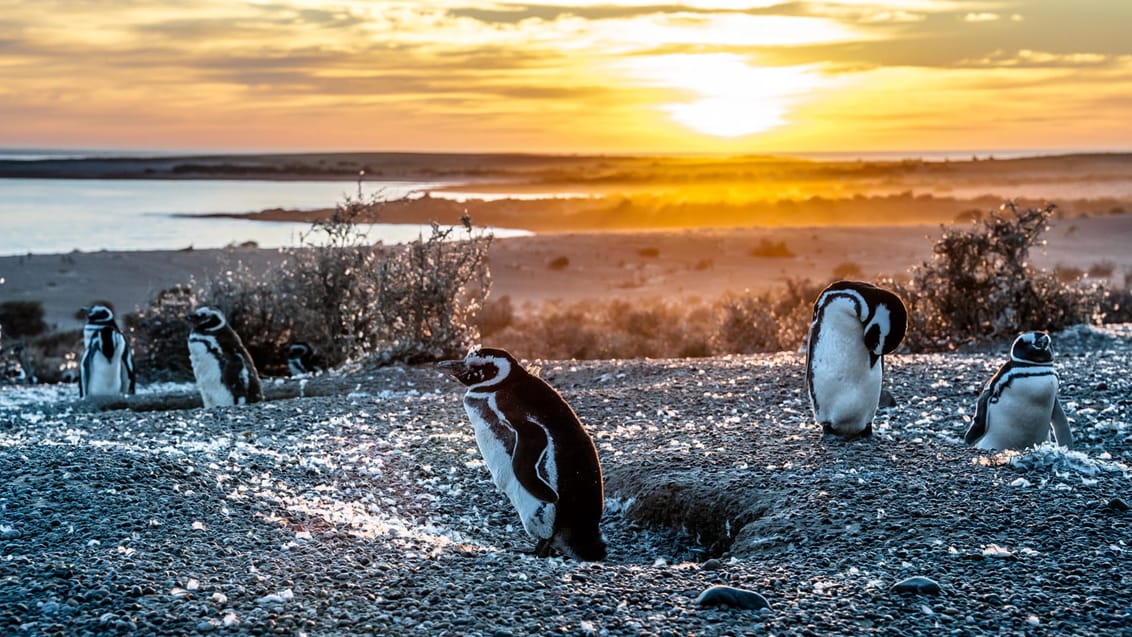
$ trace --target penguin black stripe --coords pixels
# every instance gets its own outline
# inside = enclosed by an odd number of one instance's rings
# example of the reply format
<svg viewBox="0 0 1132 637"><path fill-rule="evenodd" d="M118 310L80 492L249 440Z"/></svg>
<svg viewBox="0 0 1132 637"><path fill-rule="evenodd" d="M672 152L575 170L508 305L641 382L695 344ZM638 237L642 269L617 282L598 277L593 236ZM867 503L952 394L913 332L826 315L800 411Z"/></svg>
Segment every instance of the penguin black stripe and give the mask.
<svg viewBox="0 0 1132 637"><path fill-rule="evenodd" d="M1072 448L1072 436L1067 417L1058 398L1059 377L1053 365L1052 343L1047 333L1041 332L1027 332L1018 336L1012 345L1009 358L985 385L976 402L975 413L963 439L968 444L984 450L1025 449L1049 441L1052 434L1058 445Z"/></svg>
<svg viewBox="0 0 1132 637"><path fill-rule="evenodd" d="M1030 365L1020 366L1012 361L1002 367L991 380L989 386L989 400L997 403L1003 392L1007 390L1015 380L1048 376L1059 378L1055 370L1050 366ZM1023 371L1028 367L1030 371Z"/></svg>

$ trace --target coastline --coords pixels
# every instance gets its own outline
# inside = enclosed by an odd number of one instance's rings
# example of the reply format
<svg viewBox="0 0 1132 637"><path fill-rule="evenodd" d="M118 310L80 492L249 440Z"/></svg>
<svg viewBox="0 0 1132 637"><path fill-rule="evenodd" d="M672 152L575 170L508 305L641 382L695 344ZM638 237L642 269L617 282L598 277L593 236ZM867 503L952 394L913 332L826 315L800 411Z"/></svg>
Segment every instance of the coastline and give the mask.
<svg viewBox="0 0 1132 637"><path fill-rule="evenodd" d="M492 300L507 297L519 311L548 302L572 303L606 299L663 299L674 302L712 300L727 293L760 292L800 279L827 280L839 266L854 268L859 278L904 275L909 268L931 259L931 248L941 231L939 224L908 226L834 226L783 228L702 228L671 230L552 233L494 239L489 256L493 279ZM97 299L110 301L123 313L145 306L156 292L176 284L203 280L243 265L258 273L280 264L284 256L277 250L237 247L228 249L124 252L73 252L62 254L0 257L0 299L42 301L48 324L57 329L78 329L82 325L73 315L78 308ZM1059 266L1087 271L1094 266L1110 267L1114 283L1132 271L1132 254L1127 249L1127 239L1132 236L1132 214L1057 220L1046 234L1047 246L1031 255L1036 266L1047 269ZM759 247L780 244L790 253L759 256ZM552 263L564 259L568 265L556 268Z"/></svg>

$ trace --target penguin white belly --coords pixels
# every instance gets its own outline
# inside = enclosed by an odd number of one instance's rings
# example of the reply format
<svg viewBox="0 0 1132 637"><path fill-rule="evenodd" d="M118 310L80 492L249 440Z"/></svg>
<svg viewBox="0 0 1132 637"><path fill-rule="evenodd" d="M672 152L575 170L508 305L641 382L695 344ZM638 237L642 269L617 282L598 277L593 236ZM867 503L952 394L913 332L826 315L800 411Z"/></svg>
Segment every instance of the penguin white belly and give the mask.
<svg viewBox="0 0 1132 637"><path fill-rule="evenodd" d="M541 501L526 490L515 476L512 461L512 453L492 428L492 424L486 420L480 412L482 402L478 405L466 403L466 412L473 424L477 443L494 483L509 499L516 510L527 533L536 539L547 539L552 536L556 508L555 504ZM553 443L548 441L548 462L553 463ZM495 426L507 426L500 421ZM515 435L513 429L510 434Z"/></svg>
<svg viewBox="0 0 1132 637"><path fill-rule="evenodd" d="M1052 417L1058 388L1058 379L1051 374L1027 378L1019 377L1012 379L1010 385L994 400L988 401L986 417L986 434L977 441L974 447L985 450L1024 449L1049 441Z"/></svg>
<svg viewBox="0 0 1132 637"><path fill-rule="evenodd" d="M828 312L813 347L809 371L811 378L816 417L819 423L828 423L838 432L859 432L874 419L881 391L882 367L880 361L870 368L870 358L862 337L860 323L854 318L837 317Z"/></svg>
<svg viewBox="0 0 1132 637"><path fill-rule="evenodd" d="M235 404L233 394L223 383L219 359L210 351L207 343L195 338L189 340L188 347L192 366L198 389L202 397L204 407L208 408L216 406L230 406Z"/></svg>
<svg viewBox="0 0 1132 637"><path fill-rule="evenodd" d="M116 354L111 361L100 353L93 352L89 366L89 377L86 381L86 391L88 396L101 395L114 395L123 393L121 382L121 369L120 354Z"/></svg>

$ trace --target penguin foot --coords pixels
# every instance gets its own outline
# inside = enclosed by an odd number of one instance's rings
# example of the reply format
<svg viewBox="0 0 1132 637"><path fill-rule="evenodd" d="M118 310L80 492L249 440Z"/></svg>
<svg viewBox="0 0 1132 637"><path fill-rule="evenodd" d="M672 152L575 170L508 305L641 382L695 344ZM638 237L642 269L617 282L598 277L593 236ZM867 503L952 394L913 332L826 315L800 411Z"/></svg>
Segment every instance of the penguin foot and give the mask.
<svg viewBox="0 0 1132 637"><path fill-rule="evenodd" d="M830 437L836 438L842 440L848 441L871 437L873 433L873 426L871 422L866 425L860 432L848 434L840 432L834 429L830 423L826 422L821 424L823 432L823 438Z"/></svg>
<svg viewBox="0 0 1132 637"><path fill-rule="evenodd" d="M538 541L533 551L533 553L536 557L545 558L553 556L554 551L549 538L543 538Z"/></svg>

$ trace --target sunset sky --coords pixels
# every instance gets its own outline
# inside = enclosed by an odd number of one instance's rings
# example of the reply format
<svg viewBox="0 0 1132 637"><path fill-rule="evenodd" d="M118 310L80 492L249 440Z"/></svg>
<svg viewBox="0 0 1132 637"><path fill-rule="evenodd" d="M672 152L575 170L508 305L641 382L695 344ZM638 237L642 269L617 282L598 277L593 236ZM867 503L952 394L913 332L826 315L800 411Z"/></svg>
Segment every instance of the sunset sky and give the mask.
<svg viewBox="0 0 1132 637"><path fill-rule="evenodd" d="M802 2L763 0L685 0L476 2L469 0L319 2L314 0L0 0L0 147L130 149L178 151L321 151L344 150L505 151L584 153L689 152L752 153L843 151L1132 150L1132 0L846 0Z"/></svg>

